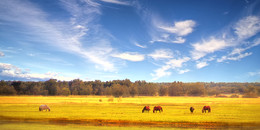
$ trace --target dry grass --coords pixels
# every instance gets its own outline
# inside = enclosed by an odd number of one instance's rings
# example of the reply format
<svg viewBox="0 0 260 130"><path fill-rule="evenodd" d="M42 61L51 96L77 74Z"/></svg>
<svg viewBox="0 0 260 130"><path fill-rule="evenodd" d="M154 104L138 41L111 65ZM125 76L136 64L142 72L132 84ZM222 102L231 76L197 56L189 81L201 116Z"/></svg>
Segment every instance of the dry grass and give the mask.
<svg viewBox="0 0 260 130"><path fill-rule="evenodd" d="M67 124L90 125L123 126L129 127L136 126L170 127L207 128L230 127L255 127L259 128L260 120L260 98L223 98L201 97L149 97L119 98L114 98L114 102L108 101L112 97L98 96L51 96L47 97L43 96L0 96L0 106L1 110L0 115L0 121L35 122L57 124L63 123ZM152 108L156 105L160 105L164 108L162 113L142 113L142 107L148 105ZM42 104L46 104L51 108L51 112L39 112L38 107ZM205 105L210 105L212 109L212 113L201 113L201 108ZM192 115L189 110L190 105L195 108L195 111ZM101 98L103 102L99 102Z"/></svg>

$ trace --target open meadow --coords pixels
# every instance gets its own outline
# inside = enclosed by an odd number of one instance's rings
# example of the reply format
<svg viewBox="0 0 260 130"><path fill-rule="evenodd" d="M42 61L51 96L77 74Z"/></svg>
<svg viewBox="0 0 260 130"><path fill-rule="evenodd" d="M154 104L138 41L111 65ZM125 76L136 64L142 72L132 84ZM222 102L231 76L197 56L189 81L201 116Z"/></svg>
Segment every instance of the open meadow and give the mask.
<svg viewBox="0 0 260 130"><path fill-rule="evenodd" d="M101 129L111 128L116 129L124 129L125 127L134 129L149 128L147 127L161 129L172 127L171 128L223 128L241 128L260 129L260 98L224 98L202 97L140 97L118 98L99 96L0 96L0 129L44 129L48 128L51 129L86 129L84 128ZM46 104L50 107L51 111L39 111L39 106L42 104ZM152 113L153 106L158 105L162 106L163 112ZM212 108L211 113L202 113L202 106L208 105ZM145 105L149 105L152 111L142 113L142 110ZM192 105L195 109L194 113L192 114L189 109Z"/></svg>

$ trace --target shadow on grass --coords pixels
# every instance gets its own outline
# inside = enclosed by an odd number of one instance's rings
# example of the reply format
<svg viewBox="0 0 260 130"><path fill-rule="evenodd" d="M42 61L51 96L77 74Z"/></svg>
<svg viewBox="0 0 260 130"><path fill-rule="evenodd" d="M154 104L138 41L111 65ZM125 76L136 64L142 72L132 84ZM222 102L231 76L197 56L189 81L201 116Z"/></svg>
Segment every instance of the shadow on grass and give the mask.
<svg viewBox="0 0 260 130"><path fill-rule="evenodd" d="M146 121L137 121L119 120L115 120L95 119L77 119L57 118L43 118L39 119L23 118L17 118L2 116L0 116L0 122L3 123L39 123L59 125L67 125L74 124L86 126L108 126L127 127L161 127L170 128L168 127L177 128L188 128L209 129L230 129L234 128L253 129L258 129L260 128L260 124L258 123L235 123L215 122L170 122L150 121L152 122Z"/></svg>

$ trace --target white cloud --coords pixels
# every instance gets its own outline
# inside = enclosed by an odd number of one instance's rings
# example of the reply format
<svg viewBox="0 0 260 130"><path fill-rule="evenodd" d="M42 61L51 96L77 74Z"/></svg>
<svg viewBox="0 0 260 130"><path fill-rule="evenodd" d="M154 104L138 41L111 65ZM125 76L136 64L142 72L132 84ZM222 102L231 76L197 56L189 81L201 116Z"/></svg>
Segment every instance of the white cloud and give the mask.
<svg viewBox="0 0 260 130"><path fill-rule="evenodd" d="M126 52L124 53L111 55L114 57L120 58L126 60L137 62L138 61L143 61L145 58L145 56L141 54L130 52Z"/></svg>
<svg viewBox="0 0 260 130"><path fill-rule="evenodd" d="M162 77L169 76L171 75L171 72L166 71L170 69L170 65L165 65L163 66L162 67L155 70L154 69L155 74L152 73L151 76L154 78L151 80L157 80Z"/></svg>
<svg viewBox="0 0 260 130"><path fill-rule="evenodd" d="M167 59L173 58L173 52L169 49L158 49L156 50L152 53L147 55L153 58L154 60Z"/></svg>
<svg viewBox="0 0 260 130"><path fill-rule="evenodd" d="M235 32L238 36L239 39L246 39L251 37L255 35L259 32L260 32L260 18L256 16L249 16L247 17L246 17L240 20L235 24L234 28Z"/></svg>
<svg viewBox="0 0 260 130"><path fill-rule="evenodd" d="M159 28L170 33L176 34L178 36L185 36L193 32L193 28L196 24L195 21L191 20L186 20L184 21L174 22L174 26L168 26L162 25L158 25L158 29Z"/></svg>
<svg viewBox="0 0 260 130"><path fill-rule="evenodd" d="M209 65L207 62L200 62L196 64L197 69L200 69Z"/></svg>
<svg viewBox="0 0 260 130"><path fill-rule="evenodd" d="M143 11L147 13L145 13L146 18L148 17L149 18L144 20L146 20L151 23L151 25L149 29L149 33L151 37L151 43L158 42L171 43L175 43L180 44L185 42L187 40L183 37L193 32L196 22L192 20L187 20L174 22L174 24L172 25L167 22L164 21L159 17L153 14L146 11Z"/></svg>
<svg viewBox="0 0 260 130"><path fill-rule="evenodd" d="M180 68L184 65L182 64L190 60L190 58L188 57L183 57L185 58L175 59L171 59L170 61L166 62L167 65L171 65L169 66L173 69L178 68Z"/></svg>
<svg viewBox="0 0 260 130"><path fill-rule="evenodd" d="M174 43L183 43L187 40L182 38L183 37L175 37L177 38L173 41L171 42Z"/></svg>
<svg viewBox="0 0 260 130"><path fill-rule="evenodd" d="M184 63L189 61L191 59L188 57L185 57L177 59L172 59L165 63L165 65L164 65L159 68L153 71L156 72L151 74L151 75L153 78L153 80L156 80L162 77L169 76L171 75L171 72L169 72L170 69L174 69L173 70L183 67L183 65ZM183 70L177 70L179 74L182 74L186 72L191 71L187 69Z"/></svg>
<svg viewBox="0 0 260 130"><path fill-rule="evenodd" d="M183 74L190 71L189 69L185 69L183 70L178 70L179 75L180 74Z"/></svg>
<svg viewBox="0 0 260 130"><path fill-rule="evenodd" d="M74 79L76 78L62 76L60 75L61 73L52 72L48 72L44 74L34 73L29 73L28 69L23 70L13 65L5 63L0 63L0 76L2 77L6 77L8 79L15 79L30 80L42 80L55 79L63 81L70 81Z"/></svg>
<svg viewBox="0 0 260 130"><path fill-rule="evenodd" d="M130 5L130 3L125 1L115 0L101 0L101 1L114 4L125 5Z"/></svg>
<svg viewBox="0 0 260 130"><path fill-rule="evenodd" d="M227 43L228 42L222 39L211 38L211 39L206 41L204 40L200 43L198 43L192 44L193 49L194 48L191 52L192 58L196 60L197 60L203 57L209 53L213 53L217 51L219 51L231 45Z"/></svg>

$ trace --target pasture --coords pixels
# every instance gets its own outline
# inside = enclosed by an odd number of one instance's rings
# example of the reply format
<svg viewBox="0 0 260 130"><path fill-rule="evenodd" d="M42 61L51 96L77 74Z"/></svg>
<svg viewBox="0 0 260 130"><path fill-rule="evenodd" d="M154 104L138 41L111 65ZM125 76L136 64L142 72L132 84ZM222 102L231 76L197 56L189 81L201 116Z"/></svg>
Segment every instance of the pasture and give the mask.
<svg viewBox="0 0 260 130"><path fill-rule="evenodd" d="M161 129L168 128L205 128L260 128L260 98L224 98L202 97L140 97L118 98L114 98L102 96L22 96L0 96L0 129L37 129L44 129L48 128L53 129L84 129L88 128L97 129L107 129L105 128L122 129L126 128L139 129L145 127ZM39 106L42 104L46 104L50 107L51 111L39 111ZM163 112L152 113L153 107L158 105L162 106ZM202 107L208 104L211 108L211 113L202 113ZM142 110L145 105L149 105L152 111L142 113ZM195 109L195 110L192 115L189 109L192 105Z"/></svg>

